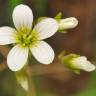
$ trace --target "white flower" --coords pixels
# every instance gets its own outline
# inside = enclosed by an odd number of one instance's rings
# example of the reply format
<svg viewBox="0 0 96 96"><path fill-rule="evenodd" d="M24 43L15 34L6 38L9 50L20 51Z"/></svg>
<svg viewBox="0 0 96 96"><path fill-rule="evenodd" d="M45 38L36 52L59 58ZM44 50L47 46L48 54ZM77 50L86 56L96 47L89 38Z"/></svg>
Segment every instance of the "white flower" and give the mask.
<svg viewBox="0 0 96 96"><path fill-rule="evenodd" d="M80 56L82 57L73 58L71 61L72 64L75 68L83 70L89 72L94 71L96 69L95 65L91 64L91 62L89 62L85 56Z"/></svg>
<svg viewBox="0 0 96 96"><path fill-rule="evenodd" d="M53 61L54 57L54 52L50 46L49 44L48 44L44 41L43 40L50 37L55 34L58 29L58 25L57 21L51 18L47 18L43 20L37 24L35 26L32 31L33 14L31 9L27 6L22 4L17 6L16 7L13 12L13 16L12 14L14 24L16 28L16 29L9 27L5 26L0 28L0 45L3 45L15 43L16 44L9 53L7 59L8 67L13 71L17 71L21 69L26 63L27 62L29 49L30 49L33 55L40 63L45 64L49 64Z"/></svg>
<svg viewBox="0 0 96 96"><path fill-rule="evenodd" d="M64 30L74 28L78 25L78 20L74 17L68 17L70 18L62 19L59 21L59 28L60 30Z"/></svg>

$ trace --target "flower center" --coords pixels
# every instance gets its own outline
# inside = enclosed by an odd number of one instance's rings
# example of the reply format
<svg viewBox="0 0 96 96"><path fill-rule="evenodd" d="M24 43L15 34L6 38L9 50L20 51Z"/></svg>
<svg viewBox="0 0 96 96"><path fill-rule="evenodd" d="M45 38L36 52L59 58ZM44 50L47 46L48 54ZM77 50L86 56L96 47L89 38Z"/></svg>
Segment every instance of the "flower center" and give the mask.
<svg viewBox="0 0 96 96"><path fill-rule="evenodd" d="M29 47L31 44L33 47L34 43L35 45L38 40L38 35L35 30L31 30L30 32L27 28L21 28L17 33L17 37L18 43L24 47Z"/></svg>

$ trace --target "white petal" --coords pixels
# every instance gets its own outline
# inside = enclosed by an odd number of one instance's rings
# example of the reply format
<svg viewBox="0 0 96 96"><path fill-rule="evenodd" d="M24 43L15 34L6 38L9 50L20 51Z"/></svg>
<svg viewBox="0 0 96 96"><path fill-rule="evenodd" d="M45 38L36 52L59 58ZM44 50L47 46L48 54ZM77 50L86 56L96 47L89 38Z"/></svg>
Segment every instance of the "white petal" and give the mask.
<svg viewBox="0 0 96 96"><path fill-rule="evenodd" d="M30 47L30 49L33 55L37 60L38 61L43 64L48 64L52 63L52 62L54 58L54 52L50 45L47 43L43 41L39 41L41 42L37 42L39 43L35 46Z"/></svg>
<svg viewBox="0 0 96 96"><path fill-rule="evenodd" d="M94 71L96 68L96 66L92 64L90 63L92 62L87 61L86 68L85 70L89 72Z"/></svg>
<svg viewBox="0 0 96 96"><path fill-rule="evenodd" d="M14 43L16 42L15 38L15 34L16 30L10 27L4 26L5 27L0 27L0 45L4 45Z"/></svg>
<svg viewBox="0 0 96 96"><path fill-rule="evenodd" d="M70 29L76 27L78 24L78 20L76 18L72 17L64 19L62 19L60 20L59 25L59 29Z"/></svg>
<svg viewBox="0 0 96 96"><path fill-rule="evenodd" d="M58 24L56 20L51 18L46 18L48 19L45 19L40 22L35 26L33 30L34 30L38 33L39 37L40 40L48 38L55 34L58 29L59 25L58 27Z"/></svg>
<svg viewBox="0 0 96 96"><path fill-rule="evenodd" d="M27 62L28 56L28 48L23 48L19 45L16 45L16 46L12 48L8 55L7 59L8 67L13 71L17 71L24 67L24 66Z"/></svg>
<svg viewBox="0 0 96 96"><path fill-rule="evenodd" d="M16 6L13 12L13 15L12 15L15 27L18 29L23 28L21 27L25 28L24 27L29 29L30 30L32 26L33 18L33 14L31 9L26 5L21 4L17 6Z"/></svg>
<svg viewBox="0 0 96 96"><path fill-rule="evenodd" d="M91 61L90 63L85 56L80 56L82 57L79 57L73 60L75 61L73 61L75 66L76 67L85 71L89 72L95 70L96 67L92 64L91 65Z"/></svg>
<svg viewBox="0 0 96 96"><path fill-rule="evenodd" d="M20 83L23 88L27 91L28 91L28 81L24 79L25 80L20 81L22 82Z"/></svg>

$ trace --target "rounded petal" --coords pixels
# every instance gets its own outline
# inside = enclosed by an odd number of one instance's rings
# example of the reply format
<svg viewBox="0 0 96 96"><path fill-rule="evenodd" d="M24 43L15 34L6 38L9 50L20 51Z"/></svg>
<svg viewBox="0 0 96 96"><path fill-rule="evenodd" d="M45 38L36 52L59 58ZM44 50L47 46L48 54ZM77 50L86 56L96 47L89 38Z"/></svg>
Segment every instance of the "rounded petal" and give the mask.
<svg viewBox="0 0 96 96"><path fill-rule="evenodd" d="M12 48L8 55L7 60L8 65L9 69L13 71L17 71L24 67L24 66L27 62L28 56L28 48L24 48L19 45L16 45L16 46Z"/></svg>
<svg viewBox="0 0 96 96"><path fill-rule="evenodd" d="M90 63L92 62L87 61L86 68L85 66L86 69L85 70L89 72L94 71L96 68L96 66L92 64Z"/></svg>
<svg viewBox="0 0 96 96"><path fill-rule="evenodd" d="M30 47L30 49L33 55L37 60L38 61L43 64L48 64L52 63L53 60L55 55L54 56L54 52L50 45L43 41L39 41L41 42L38 42L36 46L34 46Z"/></svg>
<svg viewBox="0 0 96 96"><path fill-rule="evenodd" d="M13 12L12 18L13 17L14 24L17 29L21 29L23 27L24 29L24 27L29 29L30 30L32 26L33 18L33 13L31 9L26 5L21 4L17 6L16 6Z"/></svg>
<svg viewBox="0 0 96 96"><path fill-rule="evenodd" d="M4 26L5 27L1 27L0 30L0 45L4 45L14 43L16 43L15 36L15 34L16 30L10 27Z"/></svg>
<svg viewBox="0 0 96 96"><path fill-rule="evenodd" d="M68 29L75 28L78 24L78 20L77 19L73 17L68 17L70 18L62 19L60 20L59 25L59 29L63 30L61 29L65 30L63 29Z"/></svg>
<svg viewBox="0 0 96 96"><path fill-rule="evenodd" d="M91 62L89 62L85 56L80 56L82 57L75 58L73 62L74 62L75 67L76 67L85 71L90 72L95 70L96 69L95 65L91 64Z"/></svg>
<svg viewBox="0 0 96 96"><path fill-rule="evenodd" d="M34 30L38 33L39 37L38 37L40 40L48 38L55 34L58 29L59 25L58 27L58 24L56 20L51 18L46 18L48 19L45 19L40 22L35 26L33 30Z"/></svg>

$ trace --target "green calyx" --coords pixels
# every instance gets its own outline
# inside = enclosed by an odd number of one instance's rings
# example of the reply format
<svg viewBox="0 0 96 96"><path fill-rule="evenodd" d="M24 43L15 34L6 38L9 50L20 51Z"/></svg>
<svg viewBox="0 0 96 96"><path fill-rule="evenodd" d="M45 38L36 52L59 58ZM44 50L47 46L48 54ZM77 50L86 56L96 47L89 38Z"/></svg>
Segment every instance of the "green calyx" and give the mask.
<svg viewBox="0 0 96 96"><path fill-rule="evenodd" d="M63 64L64 62L65 66L69 67L74 69L74 67L71 61L75 58L79 57L79 55L74 54L70 54L68 55L63 57L62 62Z"/></svg>
<svg viewBox="0 0 96 96"><path fill-rule="evenodd" d="M60 11L54 18L58 23L58 25L59 25L61 18L62 20L63 15ZM59 27L58 30L59 33L67 33L67 31L63 28Z"/></svg>
<svg viewBox="0 0 96 96"><path fill-rule="evenodd" d="M38 40L38 35L36 31L36 30L29 31L27 28L24 28L20 29L17 33L17 38L16 39L21 46L23 47L27 47L35 45Z"/></svg>
<svg viewBox="0 0 96 96"><path fill-rule="evenodd" d="M66 56L62 56L61 59L61 63L63 64L68 68L69 68L77 74L80 74L80 70L75 66L74 65L72 61L73 61L75 57L76 58L80 57L80 55L74 54L70 54Z"/></svg>

